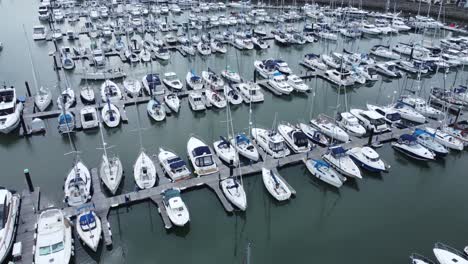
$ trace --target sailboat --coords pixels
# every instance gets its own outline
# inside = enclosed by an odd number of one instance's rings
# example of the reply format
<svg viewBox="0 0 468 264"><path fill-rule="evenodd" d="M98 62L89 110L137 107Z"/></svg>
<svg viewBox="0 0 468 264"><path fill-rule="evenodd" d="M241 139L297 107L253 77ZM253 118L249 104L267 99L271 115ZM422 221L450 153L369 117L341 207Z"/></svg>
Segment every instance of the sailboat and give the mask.
<svg viewBox="0 0 468 264"><path fill-rule="evenodd" d="M104 140L104 137L102 125L102 120L99 124L99 127L102 145L103 154L99 170L100 176L104 184L113 195L115 194L119 186L122 179L123 171L122 164L118 156L109 157L107 150L108 149L107 144Z"/></svg>
<svg viewBox="0 0 468 264"><path fill-rule="evenodd" d="M237 166L239 163L239 159L238 154L235 148L233 147L228 139L230 136L230 132L233 131L232 126L232 122L230 114L230 108L229 105L226 109L227 137L227 138L222 137L221 135L220 140L214 142L213 144L215 153L219 156L220 159L231 166Z"/></svg>
<svg viewBox="0 0 468 264"><path fill-rule="evenodd" d="M76 231L83 242L86 245L90 248L96 253L101 237L102 229L101 222L100 218L96 214L96 213L92 211L88 211L82 213L77 216L76 225Z"/></svg>
<svg viewBox="0 0 468 264"><path fill-rule="evenodd" d="M91 199L91 178L89 170L79 158L76 150L74 150L75 154L74 164L72 168L68 174L65 181L64 191L65 195L65 202L70 206L78 206L82 205Z"/></svg>
<svg viewBox="0 0 468 264"><path fill-rule="evenodd" d="M280 201L284 201L290 198L291 196L291 191L283 180L281 179L277 173L264 167L262 169L262 178L265 186L268 191L276 200Z"/></svg>

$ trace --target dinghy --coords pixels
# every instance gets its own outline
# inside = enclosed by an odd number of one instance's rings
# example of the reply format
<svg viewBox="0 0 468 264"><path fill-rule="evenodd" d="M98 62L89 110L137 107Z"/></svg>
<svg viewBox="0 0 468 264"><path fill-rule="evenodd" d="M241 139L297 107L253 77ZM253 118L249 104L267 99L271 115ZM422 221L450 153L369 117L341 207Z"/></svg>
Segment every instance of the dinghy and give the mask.
<svg viewBox="0 0 468 264"><path fill-rule="evenodd" d="M147 155L143 149L141 149L140 153L137 159L134 164L133 168L134 178L137 185L139 189L148 189L153 187L157 183L157 179L156 168L154 163L151 158Z"/></svg>
<svg viewBox="0 0 468 264"><path fill-rule="evenodd" d="M101 119L108 127L113 128L119 126L121 117L119 109L113 104L109 101L105 104L104 104L102 109L101 110Z"/></svg>
<svg viewBox="0 0 468 264"><path fill-rule="evenodd" d="M269 193L278 201L283 201L288 200L291 196L291 191L283 180L272 170L266 169L264 166L262 169L262 178L265 186Z"/></svg>
<svg viewBox="0 0 468 264"><path fill-rule="evenodd" d="M190 177L192 172L187 168L187 164L174 152L160 148L159 149L158 159L165 173L169 176L172 181L178 181L186 179Z"/></svg>
<svg viewBox="0 0 468 264"><path fill-rule="evenodd" d="M65 180L64 190L65 196L65 202L70 206L79 206L84 204L91 199L91 176L89 171L87 167L77 157L72 168L68 174Z"/></svg>
<svg viewBox="0 0 468 264"><path fill-rule="evenodd" d="M163 197L162 201L165 208L168 216L171 222L175 225L181 227L187 224L190 220L189 212L187 208L180 195L180 190L176 188L171 188L163 191L162 195Z"/></svg>
<svg viewBox="0 0 468 264"><path fill-rule="evenodd" d="M335 187L340 188L346 180L346 178L340 175L327 163L325 161L313 159L307 159L309 160L305 160L305 163L307 168L311 173L313 175L319 179Z"/></svg>
<svg viewBox="0 0 468 264"><path fill-rule="evenodd" d="M333 146L335 147L330 147L328 152L321 157L336 170L345 176L362 179L361 173L359 169L349 156L344 148L340 146Z"/></svg>
<svg viewBox="0 0 468 264"><path fill-rule="evenodd" d="M147 112L150 117L155 121L162 121L165 119L166 115L166 111L164 105L163 105L154 97L148 102L147 107Z"/></svg>
<svg viewBox="0 0 468 264"><path fill-rule="evenodd" d="M96 252L100 241L102 232L102 228L101 221L94 211L88 211L82 213L77 216L75 227L76 227L76 231L83 243L95 252Z"/></svg>

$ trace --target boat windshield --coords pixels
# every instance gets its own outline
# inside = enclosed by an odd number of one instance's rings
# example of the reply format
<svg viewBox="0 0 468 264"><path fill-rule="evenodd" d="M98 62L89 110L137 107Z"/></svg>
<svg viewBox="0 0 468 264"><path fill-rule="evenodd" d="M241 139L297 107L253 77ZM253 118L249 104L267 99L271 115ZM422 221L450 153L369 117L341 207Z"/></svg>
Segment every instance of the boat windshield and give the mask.
<svg viewBox="0 0 468 264"><path fill-rule="evenodd" d="M389 119L391 121L397 121L401 119L400 114L396 113L391 113L393 114L387 114L387 119Z"/></svg>
<svg viewBox="0 0 468 264"><path fill-rule="evenodd" d="M385 123L385 121L381 118L377 118L379 119L370 119L370 123L375 126L377 126L384 125Z"/></svg>
<svg viewBox="0 0 468 264"><path fill-rule="evenodd" d="M0 228L1 230L4 226L5 222L4 223L5 213L5 206L3 205L1 206L0 207Z"/></svg>
<svg viewBox="0 0 468 264"><path fill-rule="evenodd" d="M3 116L12 114L16 111L15 110L14 108L8 108L0 110L0 116Z"/></svg>
<svg viewBox="0 0 468 264"><path fill-rule="evenodd" d="M283 142L270 142L269 145L269 147L272 151L277 152L282 151L284 149Z"/></svg>
<svg viewBox="0 0 468 264"><path fill-rule="evenodd" d="M195 163L196 166L201 167L210 166L214 164L213 160L211 155L207 156L204 156L196 158Z"/></svg>
<svg viewBox="0 0 468 264"><path fill-rule="evenodd" d="M39 255L42 256L43 256L58 252L64 249L64 244L61 240L61 242L48 246L40 247L39 250Z"/></svg>

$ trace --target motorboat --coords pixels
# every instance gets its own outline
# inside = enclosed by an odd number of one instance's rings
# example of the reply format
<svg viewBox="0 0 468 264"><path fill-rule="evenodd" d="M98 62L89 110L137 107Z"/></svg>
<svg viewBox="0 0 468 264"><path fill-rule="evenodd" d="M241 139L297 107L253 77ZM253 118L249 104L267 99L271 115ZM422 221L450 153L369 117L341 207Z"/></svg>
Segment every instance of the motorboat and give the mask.
<svg viewBox="0 0 468 264"><path fill-rule="evenodd" d="M429 70L429 67L428 67L421 62L420 61L412 60L407 61L403 60L397 62L396 66L400 69L408 73L412 74L416 74L418 73L423 74L427 74Z"/></svg>
<svg viewBox="0 0 468 264"><path fill-rule="evenodd" d="M164 206L168 216L171 222L175 225L181 227L187 224L190 220L189 212L185 204L182 199L180 194L180 190L176 188L171 188L162 192L162 198L163 196L162 202Z"/></svg>
<svg viewBox="0 0 468 264"><path fill-rule="evenodd" d="M402 76L401 72L397 69L396 64L397 63L391 62L385 62L383 63L376 63L375 66L375 70L382 75L392 78L398 78Z"/></svg>
<svg viewBox="0 0 468 264"><path fill-rule="evenodd" d="M210 45L212 52L216 52L221 53L223 54L227 52L227 50L226 45L219 41L212 41L210 44Z"/></svg>
<svg viewBox="0 0 468 264"><path fill-rule="evenodd" d="M268 60L260 61L262 60L258 60L254 61L254 66L257 73L264 78L269 78L273 76L277 71L276 68L276 64L274 60Z"/></svg>
<svg viewBox="0 0 468 264"><path fill-rule="evenodd" d="M356 117L359 121L359 122L365 129L369 131L373 130L374 133L382 133L387 132L391 130L387 124L384 116L374 111L370 110L354 109L350 109L350 113Z"/></svg>
<svg viewBox="0 0 468 264"><path fill-rule="evenodd" d="M155 57L160 60L164 61L168 61L170 58L170 53L168 49L162 46L159 46L153 50L154 54Z"/></svg>
<svg viewBox="0 0 468 264"><path fill-rule="evenodd" d="M44 21L49 20L50 17L49 6L43 3L40 3L38 9L38 16L40 21Z"/></svg>
<svg viewBox="0 0 468 264"><path fill-rule="evenodd" d="M208 102L209 102L217 108L224 108L227 106L227 102L225 97L221 94L209 88L205 89L205 95Z"/></svg>
<svg viewBox="0 0 468 264"><path fill-rule="evenodd" d="M23 107L23 103L17 101L16 92L15 88L11 87L5 87L2 89L0 89L0 132L5 134L9 133L15 129L16 129L20 122L20 116L22 112Z"/></svg>
<svg viewBox="0 0 468 264"><path fill-rule="evenodd" d="M266 153L274 158L281 158L289 155L290 151L286 146L284 138L279 134L277 132L259 128L251 128L251 134L253 138L257 143L259 147L263 149Z"/></svg>
<svg viewBox="0 0 468 264"><path fill-rule="evenodd" d="M119 109L113 104L108 101L108 102L104 104L102 109L101 110L101 119L108 127L113 128L117 127L120 123L121 116L120 113Z"/></svg>
<svg viewBox="0 0 468 264"><path fill-rule="evenodd" d="M0 262L3 262L9 255L11 249L15 240L17 230L20 211L20 207L21 199L20 195L12 192L0 186L0 205L2 216L2 222L0 228L0 233L2 234L0 238Z"/></svg>
<svg viewBox="0 0 468 264"><path fill-rule="evenodd" d="M417 138L412 135L406 134L402 134L399 138L397 142L392 142L392 147L398 151L414 159L419 160L427 161L428 160L435 160L435 154L430 150L418 143Z"/></svg>
<svg viewBox="0 0 468 264"><path fill-rule="evenodd" d="M161 104L158 99L154 97L148 102L147 107L147 112L150 117L155 121L162 121L165 119L166 115L166 111L164 105Z"/></svg>
<svg viewBox="0 0 468 264"><path fill-rule="evenodd" d="M304 56L303 61L304 65L308 68L313 69L318 69L324 71L325 71L329 68L328 67L321 59L319 55L313 53L309 53Z"/></svg>
<svg viewBox="0 0 468 264"><path fill-rule="evenodd" d="M84 204L91 199L91 176L89 171L82 161L81 162L77 156L73 166L69 172L65 180L64 190L65 196L65 202L70 206L79 206Z"/></svg>
<svg viewBox="0 0 468 264"><path fill-rule="evenodd" d="M397 110L392 107L387 107L374 105L370 104L366 104L368 110L373 111L381 115L387 123L393 127L398 127L401 123L401 116Z"/></svg>
<svg viewBox="0 0 468 264"><path fill-rule="evenodd" d="M466 132L466 130L461 129L457 127L451 126L447 126L445 125L441 127L442 131L447 133L452 136L453 136L462 142L464 146L468 146L468 135Z"/></svg>
<svg viewBox="0 0 468 264"><path fill-rule="evenodd" d="M287 145L296 153L303 153L309 151L311 148L307 135L300 129L290 124L280 124L277 129L279 134L284 138Z"/></svg>
<svg viewBox="0 0 468 264"><path fill-rule="evenodd" d="M435 129L430 127L426 127L425 129L429 134L434 135L435 140L444 146L450 149L457 150L463 150L464 148L463 142L455 137L439 129Z"/></svg>
<svg viewBox="0 0 468 264"><path fill-rule="evenodd" d="M439 242L437 242L433 248L433 252L436 257L437 261L441 264L454 264L452 263L467 264L468 262L468 258L466 255L459 251L449 246Z"/></svg>
<svg viewBox="0 0 468 264"><path fill-rule="evenodd" d="M256 83L252 82L248 82L246 83L241 83L238 85L238 89L243 97L245 102L249 103L250 102L254 103L259 102L263 102L264 100L264 95L261 90L261 89Z"/></svg>
<svg viewBox="0 0 468 264"><path fill-rule="evenodd" d="M60 134L64 134L69 133L74 131L75 127L75 119L74 115L70 112L69 111L65 111L61 113L58 118L58 129Z"/></svg>
<svg viewBox="0 0 468 264"><path fill-rule="evenodd" d="M207 70L209 71L202 71L202 77L204 84L206 88L210 88L214 90L222 90L224 85L224 82L222 78L221 78L211 70Z"/></svg>
<svg viewBox="0 0 468 264"><path fill-rule="evenodd" d="M132 97L136 97L140 95L141 93L141 89L142 87L141 82L138 81L138 80L131 78L126 78L123 82L124 91L129 95Z"/></svg>
<svg viewBox="0 0 468 264"><path fill-rule="evenodd" d="M143 86L147 94L152 95L160 95L164 94L164 88L162 87L162 83L159 74L148 74L144 76L142 80Z"/></svg>
<svg viewBox="0 0 468 264"><path fill-rule="evenodd" d="M268 43L263 40L263 39L256 37L252 37L251 39L253 44L255 48L262 50L267 49L269 47Z"/></svg>
<svg viewBox="0 0 468 264"><path fill-rule="evenodd" d="M94 49L92 52L92 60L95 66L100 67L104 67L106 63L105 57L104 53L102 49Z"/></svg>
<svg viewBox="0 0 468 264"><path fill-rule="evenodd" d="M268 79L268 84L275 90L280 94L282 94L289 95L294 89L294 88L290 86L284 75L278 72L276 72L273 76L272 78Z"/></svg>
<svg viewBox="0 0 468 264"><path fill-rule="evenodd" d="M236 150L232 144L225 138L221 136L220 140L213 142L214 150L218 157L227 164L231 166L236 167L239 163L239 158Z"/></svg>
<svg viewBox="0 0 468 264"><path fill-rule="evenodd" d="M180 46L183 51L187 54L193 56L195 55L196 51L194 47L193 47L191 43L185 43Z"/></svg>
<svg viewBox="0 0 468 264"><path fill-rule="evenodd" d="M400 115L403 119L416 123L420 123L421 124L426 122L426 120L425 116L417 111L413 108L405 104L398 102L394 104L392 108L396 110Z"/></svg>
<svg viewBox="0 0 468 264"><path fill-rule="evenodd" d="M359 124L359 120L353 115L349 112L342 112L337 115L336 121L338 125L339 126L346 131L346 132L355 136L361 137L365 135L366 134L366 130L363 126Z"/></svg>
<svg viewBox="0 0 468 264"><path fill-rule="evenodd" d="M204 56L207 56L211 54L211 48L209 44L203 42L199 42L197 45L197 49L200 54Z"/></svg>
<svg viewBox="0 0 468 264"><path fill-rule="evenodd" d="M291 191L288 187L287 185L281 177L274 171L270 169L263 167L262 170L262 178L265 186L269 193L278 201L283 201L288 200L291 196Z"/></svg>
<svg viewBox="0 0 468 264"><path fill-rule="evenodd" d="M164 101L171 111L178 113L178 112L180 108L180 100L176 93L169 93L164 96Z"/></svg>
<svg viewBox="0 0 468 264"><path fill-rule="evenodd" d="M175 152L161 148L159 148L158 160L162 167L165 173L169 176L172 181L178 181L186 179L190 177L191 173L187 166L186 162L179 157Z"/></svg>
<svg viewBox="0 0 468 264"><path fill-rule="evenodd" d="M95 128L99 126L98 116L96 108L95 108L91 106L86 106L80 109L80 117L82 125L83 130Z"/></svg>
<svg viewBox="0 0 468 264"><path fill-rule="evenodd" d="M448 152L447 148L440 143L435 139L435 134L430 133L425 130L417 128L415 130L412 135L416 138L418 143L424 147L432 151L436 156L437 157L442 157L447 156Z"/></svg>
<svg viewBox="0 0 468 264"><path fill-rule="evenodd" d="M188 98L189 103L192 110L195 111L204 111L206 108L205 104L205 100L202 94L197 92L190 92Z"/></svg>
<svg viewBox="0 0 468 264"><path fill-rule="evenodd" d="M322 54L320 57L324 64L333 69L337 69L341 67L341 60L338 60L331 56L326 54Z"/></svg>
<svg viewBox="0 0 468 264"><path fill-rule="evenodd" d="M67 110L72 106L75 104L75 92L69 87L62 91L61 96L59 96L57 100L57 104L59 109L63 109Z"/></svg>
<svg viewBox="0 0 468 264"><path fill-rule="evenodd" d="M42 25L36 25L38 26L34 26L33 29L32 39L36 41L41 40L46 40L47 32L46 27Z"/></svg>
<svg viewBox="0 0 468 264"><path fill-rule="evenodd" d="M229 85L225 85L224 88L224 93L228 102L233 105L238 105L242 103L243 101L243 99L239 92L231 86Z"/></svg>
<svg viewBox="0 0 468 264"><path fill-rule="evenodd" d="M62 263L69 263L73 254L71 224L62 211L62 210L55 208L50 208L41 212L38 218L36 226L34 253L34 263L39 264Z"/></svg>
<svg viewBox="0 0 468 264"><path fill-rule="evenodd" d="M329 148L328 152L321 157L336 170L345 176L350 177L361 179L362 178L360 170L352 160L345 149L341 146L335 146Z"/></svg>
<svg viewBox="0 0 468 264"><path fill-rule="evenodd" d="M212 174L218 172L218 167L213 158L213 155L210 148L203 141L193 136L187 141L187 149L188 155L194 169L194 173L198 176L202 176Z"/></svg>
<svg viewBox="0 0 468 264"><path fill-rule="evenodd" d="M117 85L117 84L110 80L106 80L101 86L100 90L101 96L102 101L105 102L109 99L111 103L115 103L119 102L122 98L122 94L120 89Z"/></svg>
<svg viewBox="0 0 468 264"><path fill-rule="evenodd" d="M233 138L230 141L231 144L241 156L245 156L244 157L253 161L258 161L259 159L259 153L257 149L253 144L249 138L243 133L237 135Z"/></svg>
<svg viewBox="0 0 468 264"><path fill-rule="evenodd" d="M133 171L135 182L139 189L147 189L151 188L157 184L158 178L155 165L153 161L146 153L142 148L140 153L135 162L133 167Z"/></svg>
<svg viewBox="0 0 468 264"><path fill-rule="evenodd" d="M285 75L293 74L291 69L288 65L284 60L281 60L277 59L279 60L274 60L275 64L275 66L276 70Z"/></svg>
<svg viewBox="0 0 468 264"><path fill-rule="evenodd" d="M419 97L413 96L401 96L398 102L400 102L407 105L408 106L413 108L424 116L428 117L429 118L438 119L443 117L443 112L430 106L431 105L427 104L425 100Z"/></svg>
<svg viewBox="0 0 468 264"><path fill-rule="evenodd" d="M94 102L95 102L95 93L94 91L90 86L86 85L80 88L80 96L83 102L86 103L90 104Z"/></svg>
<svg viewBox="0 0 468 264"><path fill-rule="evenodd" d="M239 73L236 72L229 69L226 69L221 72L221 76L225 78L229 82L235 83L239 83L241 82L241 78L239 74Z"/></svg>
<svg viewBox="0 0 468 264"><path fill-rule="evenodd" d="M77 216L76 224L75 225L76 231L80 238L82 242L96 253L102 234L102 228L101 221L94 211L85 211Z"/></svg>
<svg viewBox="0 0 468 264"><path fill-rule="evenodd" d="M382 31L374 25L372 24L363 23L359 28L360 31L364 34L370 35L373 36L378 35L382 33Z"/></svg>
<svg viewBox="0 0 468 264"><path fill-rule="evenodd" d="M330 142L330 140L317 129L307 124L303 123L299 123L298 126L301 130L313 143L323 147L328 146Z"/></svg>
<svg viewBox="0 0 468 264"><path fill-rule="evenodd" d="M194 73L193 71L189 71L186 76L186 82L188 87L194 90L199 90L203 89L204 86L202 78Z"/></svg>
<svg viewBox="0 0 468 264"><path fill-rule="evenodd" d="M227 199L238 208L243 211L245 211L247 207L247 199L245 191L241 181L239 178L235 177L230 177L223 180L220 180L220 185L223 192Z"/></svg>
<svg viewBox="0 0 468 264"><path fill-rule="evenodd" d="M317 129L323 134L333 139L333 140L337 140L343 142L348 142L349 140L349 136L345 131L335 124L335 122L331 119L323 115L319 115L317 118L310 120L311 125Z"/></svg>
<svg viewBox="0 0 468 264"><path fill-rule="evenodd" d="M387 167L384 161L380 157L378 153L372 148L365 146L367 147L355 147L347 151L347 153L357 166L371 172L379 172L386 171Z"/></svg>
<svg viewBox="0 0 468 264"><path fill-rule="evenodd" d="M396 53L392 52L388 46L378 45L377 45L372 48L371 47L370 54L371 54L381 58L392 60L398 60L400 59L400 55Z"/></svg>
<svg viewBox="0 0 468 264"><path fill-rule="evenodd" d="M295 91L300 92L307 92L311 89L309 87L299 76L291 74L292 75L287 76L287 82Z"/></svg>
<svg viewBox="0 0 468 264"><path fill-rule="evenodd" d="M335 69L331 70L326 70L324 74L325 79L336 85L345 87L354 85L356 80L352 77L350 72L345 70L339 71Z"/></svg>
<svg viewBox="0 0 468 264"><path fill-rule="evenodd" d="M163 83L170 89L174 90L175 91L181 91L183 87L183 85L181 81L178 78L175 72L168 72L164 74Z"/></svg>
<svg viewBox="0 0 468 264"><path fill-rule="evenodd" d="M313 175L319 179L335 187L340 188L346 180L346 178L340 175L326 162L322 160L314 159L309 159L305 160L306 167L310 172Z"/></svg>

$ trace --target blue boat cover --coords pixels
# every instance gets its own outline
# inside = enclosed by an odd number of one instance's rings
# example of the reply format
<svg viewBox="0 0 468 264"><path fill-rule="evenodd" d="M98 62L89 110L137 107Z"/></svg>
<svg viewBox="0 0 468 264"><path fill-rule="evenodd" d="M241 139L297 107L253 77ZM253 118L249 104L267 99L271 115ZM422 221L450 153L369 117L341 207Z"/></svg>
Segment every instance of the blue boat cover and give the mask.
<svg viewBox="0 0 468 264"><path fill-rule="evenodd" d="M94 215L93 216L92 212L90 212L86 214L80 216L79 221L80 225L82 226L86 226L95 222L96 221Z"/></svg>
<svg viewBox="0 0 468 264"><path fill-rule="evenodd" d="M461 93L465 93L467 91L467 87L465 86L460 86L455 88L454 89L454 93L460 94Z"/></svg>
<svg viewBox="0 0 468 264"><path fill-rule="evenodd" d="M330 149L333 156L334 154L334 156L346 153L346 151L343 147L339 146L335 147Z"/></svg>
<svg viewBox="0 0 468 264"><path fill-rule="evenodd" d="M416 137L412 136L414 135L406 134L404 134L400 136L399 141L403 141L414 142L416 141Z"/></svg>
<svg viewBox="0 0 468 264"><path fill-rule="evenodd" d="M428 131L421 129L417 128L413 133L413 136L417 137L417 136L426 134L432 137L435 137L435 133L429 133Z"/></svg>
<svg viewBox="0 0 468 264"><path fill-rule="evenodd" d="M186 163L181 158L177 157L176 158L170 159L168 161L170 168L175 170L186 166Z"/></svg>
<svg viewBox="0 0 468 264"><path fill-rule="evenodd" d="M250 143L250 141L245 134L240 134L236 136L236 143L247 142L245 143Z"/></svg>
<svg viewBox="0 0 468 264"><path fill-rule="evenodd" d="M330 165L324 161L320 160L313 159L313 160L315 163L314 167L318 169L318 168L323 167L327 167L327 169Z"/></svg>
<svg viewBox="0 0 468 264"><path fill-rule="evenodd" d="M195 148L193 151L193 153L196 155L194 156L199 156L204 155L211 154L211 152L208 146L202 146Z"/></svg>
<svg viewBox="0 0 468 264"><path fill-rule="evenodd" d="M72 118L71 114L66 113L64 114L60 114L59 119L59 124L73 123L72 122L73 116Z"/></svg>
<svg viewBox="0 0 468 264"><path fill-rule="evenodd" d="M310 54L306 54L305 56L310 59L313 58L319 58L319 56L318 55L313 53L308 53Z"/></svg>
<svg viewBox="0 0 468 264"><path fill-rule="evenodd" d="M275 68L276 63L275 60L269 59L264 61L263 62L263 63L266 69L267 68Z"/></svg>

